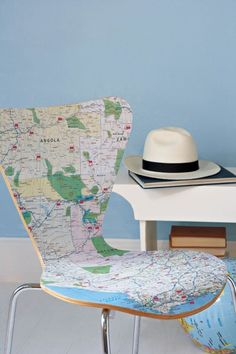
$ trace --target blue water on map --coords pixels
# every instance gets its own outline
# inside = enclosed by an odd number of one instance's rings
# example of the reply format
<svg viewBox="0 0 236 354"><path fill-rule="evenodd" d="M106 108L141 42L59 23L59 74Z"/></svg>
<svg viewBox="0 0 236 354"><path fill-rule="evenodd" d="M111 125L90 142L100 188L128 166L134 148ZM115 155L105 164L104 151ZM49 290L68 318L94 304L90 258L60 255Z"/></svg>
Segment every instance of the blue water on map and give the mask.
<svg viewBox="0 0 236 354"><path fill-rule="evenodd" d="M97 303L106 304L112 305L149 313L160 314L157 310L146 307L141 304L130 298L124 293L102 292L98 292L79 288L71 287L60 287L51 285L47 285L46 287L56 293L71 299L81 301ZM213 299L215 297L211 294L207 294L197 298L189 298L187 303L182 305L174 306L168 314L177 314L181 312L186 312L191 311L204 305ZM189 301L194 301L194 304L189 304Z"/></svg>

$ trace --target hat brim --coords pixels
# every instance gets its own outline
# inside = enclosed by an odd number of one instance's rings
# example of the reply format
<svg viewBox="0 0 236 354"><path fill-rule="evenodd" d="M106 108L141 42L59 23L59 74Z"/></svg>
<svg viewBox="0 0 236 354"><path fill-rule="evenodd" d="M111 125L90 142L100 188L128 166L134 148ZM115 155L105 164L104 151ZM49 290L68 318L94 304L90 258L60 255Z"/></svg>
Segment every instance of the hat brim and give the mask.
<svg viewBox="0 0 236 354"><path fill-rule="evenodd" d="M210 161L204 160L199 160L199 169L195 171L182 173L174 173L158 172L146 170L142 169L142 156L135 155L133 156L127 156L124 162L127 168L132 172L136 174L152 178L172 180L180 180L195 179L202 178L214 175L220 172L221 168L220 166Z"/></svg>

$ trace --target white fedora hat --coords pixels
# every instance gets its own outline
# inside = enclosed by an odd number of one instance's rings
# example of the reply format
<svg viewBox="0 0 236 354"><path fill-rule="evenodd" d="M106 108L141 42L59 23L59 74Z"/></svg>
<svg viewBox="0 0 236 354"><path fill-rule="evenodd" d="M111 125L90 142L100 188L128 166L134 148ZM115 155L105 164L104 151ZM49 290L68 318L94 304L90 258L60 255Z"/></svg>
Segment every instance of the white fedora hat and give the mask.
<svg viewBox="0 0 236 354"><path fill-rule="evenodd" d="M198 160L198 155L196 145L190 133L184 129L176 127L165 127L150 131L146 138L144 149L143 156L128 156L125 160L125 165L130 171L143 176L154 178L167 179L171 180L192 179L207 177L218 173L221 168L216 164L210 161L202 160Z"/></svg>

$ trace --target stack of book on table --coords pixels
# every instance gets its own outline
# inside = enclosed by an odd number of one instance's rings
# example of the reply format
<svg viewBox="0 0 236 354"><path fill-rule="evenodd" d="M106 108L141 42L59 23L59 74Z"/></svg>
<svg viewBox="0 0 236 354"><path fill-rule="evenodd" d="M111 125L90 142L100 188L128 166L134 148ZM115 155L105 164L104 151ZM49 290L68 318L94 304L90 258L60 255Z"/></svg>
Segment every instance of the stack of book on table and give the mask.
<svg viewBox="0 0 236 354"><path fill-rule="evenodd" d="M172 226L170 236L170 249L189 249L201 251L205 252L221 257L225 256L227 243L226 238L226 231L225 227L214 227L192 226Z"/></svg>
<svg viewBox="0 0 236 354"><path fill-rule="evenodd" d="M204 185L225 184L236 183L236 175L220 165L221 169L217 174L211 176L200 178L191 179L171 180L161 178L149 177L137 174L129 170L129 175L144 189L156 188L171 187L191 186Z"/></svg>

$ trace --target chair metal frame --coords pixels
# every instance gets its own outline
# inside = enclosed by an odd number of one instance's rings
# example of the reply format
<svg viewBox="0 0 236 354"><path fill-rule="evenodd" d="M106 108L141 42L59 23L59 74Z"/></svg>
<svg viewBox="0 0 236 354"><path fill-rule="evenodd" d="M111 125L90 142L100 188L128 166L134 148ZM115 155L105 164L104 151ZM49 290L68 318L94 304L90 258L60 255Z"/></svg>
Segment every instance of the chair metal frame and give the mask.
<svg viewBox="0 0 236 354"><path fill-rule="evenodd" d="M12 294L10 301L9 308L7 328L4 349L4 354L12 354L12 349L14 329L15 324L16 312L17 302L19 295L27 291L32 290L42 290L42 289L39 283L26 283L17 287ZM103 342L103 354L110 354L111 352L110 342L109 329L110 310L106 309L103 309L101 315L102 340Z"/></svg>

